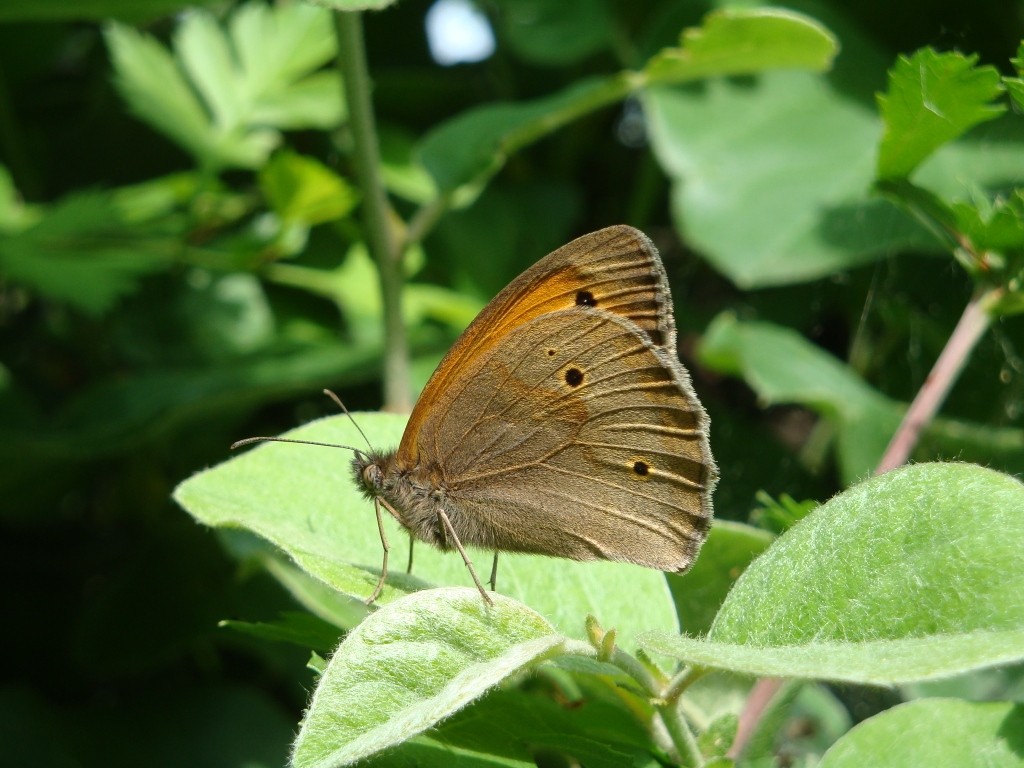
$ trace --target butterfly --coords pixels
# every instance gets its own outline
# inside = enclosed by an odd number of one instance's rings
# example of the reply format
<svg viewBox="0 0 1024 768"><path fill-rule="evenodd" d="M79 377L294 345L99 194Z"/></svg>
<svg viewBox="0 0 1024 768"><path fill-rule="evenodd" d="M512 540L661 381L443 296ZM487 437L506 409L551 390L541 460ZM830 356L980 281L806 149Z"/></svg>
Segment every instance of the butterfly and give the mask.
<svg viewBox="0 0 1024 768"><path fill-rule="evenodd" d="M522 273L494 298L462 334L438 366L415 405L396 451L356 451L351 468L360 490L374 503L385 555L380 578L367 603L377 598L386 581L388 545L382 522L382 508L415 538L446 550L459 550L484 601L491 602L464 547L470 546L495 552L490 584L494 590L498 552L524 552L574 559L622 561L670 572L687 571L708 533L718 472L708 443L709 420L678 357L670 288L658 252L643 232L620 224L585 235L556 250Z"/></svg>

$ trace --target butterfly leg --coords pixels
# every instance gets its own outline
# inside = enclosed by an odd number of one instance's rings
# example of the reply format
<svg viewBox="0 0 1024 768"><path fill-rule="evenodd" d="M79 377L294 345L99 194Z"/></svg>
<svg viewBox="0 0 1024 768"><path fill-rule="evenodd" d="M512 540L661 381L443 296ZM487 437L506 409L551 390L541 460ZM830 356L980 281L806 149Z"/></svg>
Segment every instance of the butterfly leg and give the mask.
<svg viewBox="0 0 1024 768"><path fill-rule="evenodd" d="M413 561L413 548L415 539L410 532L409 541L409 550L407 568L406 573L411 573L412 569Z"/></svg>
<svg viewBox="0 0 1024 768"><path fill-rule="evenodd" d="M469 571L474 582L483 598L487 604L493 605L493 601L485 591L479 579L474 567L458 537L447 515L442 509L438 509L437 513L445 531L451 536L452 541L462 557Z"/></svg>
<svg viewBox="0 0 1024 768"><path fill-rule="evenodd" d="M388 557L390 548L384 528L381 510L381 504L379 499L375 499L375 507L377 523L383 550L383 559L380 578L370 597L364 602L369 606L375 601L382 591L385 583L388 571Z"/></svg>
<svg viewBox="0 0 1024 768"><path fill-rule="evenodd" d="M492 568L489 583L491 591L496 591L496 580L497 572L498 556L499 552L495 550L492 564Z"/></svg>

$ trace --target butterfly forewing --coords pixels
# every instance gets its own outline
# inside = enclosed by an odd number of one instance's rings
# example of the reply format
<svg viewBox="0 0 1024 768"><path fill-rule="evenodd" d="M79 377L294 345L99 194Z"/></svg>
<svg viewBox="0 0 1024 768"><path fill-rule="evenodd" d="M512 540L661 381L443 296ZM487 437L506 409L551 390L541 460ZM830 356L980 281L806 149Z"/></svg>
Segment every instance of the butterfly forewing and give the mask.
<svg viewBox="0 0 1024 768"><path fill-rule="evenodd" d="M484 354L466 363L435 403L419 434L420 461L441 467L449 513L462 541L496 549L553 553L576 559L615 558L665 570L683 570L692 562L710 524L710 494L717 477L707 440L707 419L680 364L633 322L602 309L583 305L542 314L502 335Z"/></svg>

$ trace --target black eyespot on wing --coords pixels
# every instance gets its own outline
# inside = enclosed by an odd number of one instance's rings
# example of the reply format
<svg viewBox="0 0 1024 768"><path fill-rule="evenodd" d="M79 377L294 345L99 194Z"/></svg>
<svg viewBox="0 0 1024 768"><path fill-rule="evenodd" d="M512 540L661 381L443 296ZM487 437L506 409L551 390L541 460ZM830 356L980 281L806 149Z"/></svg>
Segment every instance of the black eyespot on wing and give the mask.
<svg viewBox="0 0 1024 768"><path fill-rule="evenodd" d="M575 301L576 305L591 306L597 306L597 301L592 292L584 290L581 290L577 292Z"/></svg>
<svg viewBox="0 0 1024 768"><path fill-rule="evenodd" d="M547 348L546 352L549 357L551 357L555 356L556 352L556 350L552 348Z"/></svg>
<svg viewBox="0 0 1024 768"><path fill-rule="evenodd" d="M571 367L565 373L564 378L566 383L571 387L577 387L582 384L584 377L584 373L579 368Z"/></svg>
<svg viewBox="0 0 1024 768"><path fill-rule="evenodd" d="M634 462L632 468L634 473L640 476L647 476L650 471L650 467L646 462L639 460Z"/></svg>

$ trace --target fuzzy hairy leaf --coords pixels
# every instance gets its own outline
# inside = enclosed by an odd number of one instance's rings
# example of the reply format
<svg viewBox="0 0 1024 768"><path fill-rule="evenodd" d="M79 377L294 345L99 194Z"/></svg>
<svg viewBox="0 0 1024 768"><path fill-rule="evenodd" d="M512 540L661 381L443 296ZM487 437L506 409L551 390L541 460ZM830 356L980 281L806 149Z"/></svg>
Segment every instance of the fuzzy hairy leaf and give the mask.
<svg viewBox="0 0 1024 768"><path fill-rule="evenodd" d="M292 764L297 768L308 768L346 765L412 738L482 695L485 691L559 648L563 640L544 619L522 604L496 595L493 607L485 604L475 589L451 588L420 592L389 604L370 616L346 637L331 659L314 694L294 746Z"/></svg>
<svg viewBox="0 0 1024 768"><path fill-rule="evenodd" d="M793 527L748 568L725 600L704 642L657 633L643 638L645 647L689 662L751 674L829 679L884 684L943 677L1024 658L1024 571L1013 566L1024 549L1024 485L1012 477L969 464L921 464L898 469L864 482L833 498Z"/></svg>

